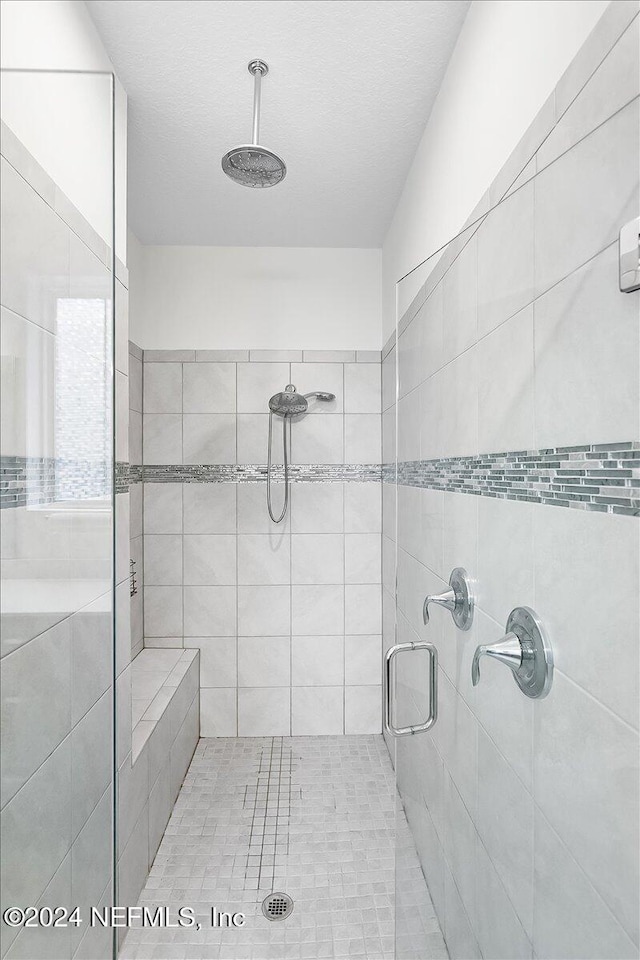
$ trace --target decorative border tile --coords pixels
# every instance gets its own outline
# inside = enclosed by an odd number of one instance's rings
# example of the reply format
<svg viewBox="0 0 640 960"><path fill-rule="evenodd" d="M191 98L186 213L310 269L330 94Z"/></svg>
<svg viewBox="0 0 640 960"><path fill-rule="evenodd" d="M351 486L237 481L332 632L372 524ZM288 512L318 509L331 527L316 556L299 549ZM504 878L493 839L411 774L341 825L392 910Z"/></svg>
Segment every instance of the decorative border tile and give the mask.
<svg viewBox="0 0 640 960"><path fill-rule="evenodd" d="M111 487L109 473L102 464L85 461L74 463L48 458L1 457L0 462L0 509L53 502L61 497L56 489L56 471L65 466L65 486L73 485L74 496L80 499L95 497L96 484L102 484L108 497ZM205 483L241 483L266 481L267 468L265 464L236 465L232 464L142 465L117 462L115 466L113 488L116 494L127 493L131 485L144 482L159 483ZM290 466L289 475L292 482L381 482L383 467L379 464L307 464ZM273 465L273 480L280 483L284 478L283 465Z"/></svg>
<svg viewBox="0 0 640 960"><path fill-rule="evenodd" d="M380 482L445 490L464 494L525 501L640 517L640 441L571 446L531 451L516 451L420 461L406 461L396 464L298 464L289 466L292 482ZM115 493L126 493L131 485L143 482L160 483L242 483L266 481L266 464L212 464L134 465L119 461L115 466ZM2 457L0 463L0 508L53 502L57 496L55 486L57 461L52 458ZM93 496L96 482L107 482L103 464L84 462L64 463L67 483L72 479L80 496ZM284 476L283 465L273 465L273 480L281 482Z"/></svg>
<svg viewBox="0 0 640 960"><path fill-rule="evenodd" d="M109 465L103 461L71 461L52 458L2 456L0 460L0 508L5 508L52 503L57 500L82 499L105 498L111 494L111 471Z"/></svg>
<svg viewBox="0 0 640 960"><path fill-rule="evenodd" d="M203 464L191 465L145 465L142 469L144 482L203 482L238 483L266 481L267 469L266 464L245 464L241 465L227 464L213 465ZM382 469L381 464L296 464L289 467L289 478L295 482L348 482L381 481ZM283 465L273 465L272 477L278 483L284 479Z"/></svg>
<svg viewBox="0 0 640 960"><path fill-rule="evenodd" d="M636 517L640 516L640 441L572 446L420 461L407 461L397 464L384 464L382 472L384 482L442 490L473 495L526 501Z"/></svg>
<svg viewBox="0 0 640 960"><path fill-rule="evenodd" d="M130 485L142 482L143 478L142 474L143 470L142 465L136 465L125 462L117 462L115 468L114 488L116 494L124 493L128 492Z"/></svg>

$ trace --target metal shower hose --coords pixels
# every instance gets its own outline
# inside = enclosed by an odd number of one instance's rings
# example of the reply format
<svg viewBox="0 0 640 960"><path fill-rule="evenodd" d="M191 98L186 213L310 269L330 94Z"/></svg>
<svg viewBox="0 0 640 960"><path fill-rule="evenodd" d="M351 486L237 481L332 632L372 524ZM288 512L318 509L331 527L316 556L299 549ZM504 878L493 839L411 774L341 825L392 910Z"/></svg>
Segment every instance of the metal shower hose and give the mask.
<svg viewBox="0 0 640 960"><path fill-rule="evenodd" d="M275 516L272 508L271 495L272 449L272 433L273 411L270 410L269 415L268 448L267 483L267 505L270 518L275 523L280 523L284 518L287 512L289 499L289 472L287 430L287 421L289 421L289 444L290 442L291 425L289 416L285 414L282 418L283 422L283 449L285 493L282 511L278 517Z"/></svg>

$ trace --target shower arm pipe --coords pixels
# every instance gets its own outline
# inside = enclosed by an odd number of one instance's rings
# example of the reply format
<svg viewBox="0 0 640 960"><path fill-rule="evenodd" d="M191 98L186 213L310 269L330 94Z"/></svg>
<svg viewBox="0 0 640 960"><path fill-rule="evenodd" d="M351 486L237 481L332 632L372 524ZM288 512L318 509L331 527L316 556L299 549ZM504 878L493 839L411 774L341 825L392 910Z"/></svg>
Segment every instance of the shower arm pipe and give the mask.
<svg viewBox="0 0 640 960"><path fill-rule="evenodd" d="M249 65L249 69L254 77L254 94L253 109L252 132L252 145L259 145L260 119L261 97L261 82L262 78L266 73L268 68L261 60L254 60Z"/></svg>
<svg viewBox="0 0 640 960"><path fill-rule="evenodd" d="M260 70L256 70L254 77L254 95L253 112L252 135L252 143L256 145L259 144L260 111L261 89L261 84L262 74Z"/></svg>

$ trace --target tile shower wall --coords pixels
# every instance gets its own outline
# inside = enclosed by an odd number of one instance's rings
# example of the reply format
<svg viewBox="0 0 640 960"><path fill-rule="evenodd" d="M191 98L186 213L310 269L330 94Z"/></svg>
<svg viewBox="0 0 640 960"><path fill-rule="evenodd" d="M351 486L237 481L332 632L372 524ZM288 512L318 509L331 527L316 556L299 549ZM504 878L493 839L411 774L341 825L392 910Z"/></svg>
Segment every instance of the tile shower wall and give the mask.
<svg viewBox="0 0 640 960"><path fill-rule="evenodd" d="M203 736L253 736L375 733L381 731L380 504L380 354L277 352L185 352L144 352L144 645L199 647L201 660L201 731ZM276 526L267 515L265 473L268 427L267 400L292 381L301 393L321 389L337 395L331 404L310 401L310 414L293 425L291 505L286 521ZM275 421L274 449L281 440L281 420ZM277 483L273 495L280 504L284 488Z"/></svg>
<svg viewBox="0 0 640 960"><path fill-rule="evenodd" d="M432 733L395 743L400 792L452 958L615 958L638 957L638 591L640 540L638 485L640 478L638 293L623 296L618 289L617 230L638 212L638 3L612 5L527 136L543 143L520 177L521 162L489 192L494 209L452 244L432 266L425 287L399 325L398 354L399 402L395 406L395 346L383 361L385 460L392 464L397 413L398 484L390 465L384 486L384 644L394 641L393 602L397 558L397 640L424 638L436 643L440 656L440 718ZM471 685L471 661L476 645L499 640L512 607L533 606L549 630L556 661L553 689L545 701L526 700L503 665L487 661L478 687ZM465 566L477 584L477 608L472 631L461 634L441 610L423 627L421 613L424 595L444 590L452 567ZM414 676L402 674L404 705L411 723L424 708L423 679L414 660Z"/></svg>
<svg viewBox="0 0 640 960"><path fill-rule="evenodd" d="M112 814L113 780L111 738L113 726L111 543L112 539L111 283L109 250L4 124L2 128L2 665L2 908L8 905L105 905L112 902ZM3 925L1 953L8 957L111 957L111 932L83 927L13 930ZM118 565L118 579L127 576Z"/></svg>

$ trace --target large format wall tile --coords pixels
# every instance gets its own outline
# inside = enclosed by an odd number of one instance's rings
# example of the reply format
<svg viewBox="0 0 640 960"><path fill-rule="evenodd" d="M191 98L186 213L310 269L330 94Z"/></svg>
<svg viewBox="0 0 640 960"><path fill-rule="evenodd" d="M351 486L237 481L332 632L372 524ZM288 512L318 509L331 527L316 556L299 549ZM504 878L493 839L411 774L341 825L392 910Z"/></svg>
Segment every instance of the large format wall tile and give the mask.
<svg viewBox="0 0 640 960"><path fill-rule="evenodd" d="M363 460L347 461L345 457L343 436L344 430L343 415L326 415L320 417L308 416L296 424L293 431L291 450L291 462L295 464L318 463L367 462L379 462L379 457L372 461ZM282 462L279 452L274 458L274 462ZM278 445L273 448L278 451L282 448ZM266 427L265 429L265 450L266 448Z"/></svg>
<svg viewBox="0 0 640 960"><path fill-rule="evenodd" d="M238 693L238 736L288 736L290 731L291 692L289 686L278 688L239 688Z"/></svg>
<svg viewBox="0 0 640 960"><path fill-rule="evenodd" d="M478 738L478 833L508 893L509 898L529 938L533 937L533 863L534 841L534 803L531 795L484 731L480 728Z"/></svg>
<svg viewBox="0 0 640 960"><path fill-rule="evenodd" d="M298 687L293 686L292 693L291 730L293 736L313 736L342 734L344 726L343 709L344 692L342 686L320 686Z"/></svg>
<svg viewBox="0 0 640 960"><path fill-rule="evenodd" d="M379 363L371 364L355 363L357 364L344 364L345 398L344 405L346 413L374 413L379 414L381 409L381 369Z"/></svg>
<svg viewBox="0 0 640 960"><path fill-rule="evenodd" d="M369 686L351 686L345 687L345 694L344 707L345 715L344 722L345 734L352 735L378 733L380 726L380 717L382 690L381 685L373 685Z"/></svg>
<svg viewBox="0 0 640 960"><path fill-rule="evenodd" d="M639 648L632 624L638 623L639 611L638 584L640 577L640 526L626 518L587 512L542 507L534 511L535 575L535 606L545 612L545 620L554 648L557 667L605 706L633 726L638 727L639 669Z"/></svg>
<svg viewBox="0 0 640 960"><path fill-rule="evenodd" d="M533 956L531 943L509 899L504 886L489 856L479 839L477 845L478 866L477 871L477 936L483 957L490 957L494 960L529 960Z"/></svg>
<svg viewBox="0 0 640 960"><path fill-rule="evenodd" d="M72 754L72 831L74 839L87 821L102 796L110 785L112 760L110 752L97 748L106 732L113 733L113 700L112 691L107 691L75 727L71 734ZM100 894L106 884L106 878L99 892Z"/></svg>
<svg viewBox="0 0 640 960"><path fill-rule="evenodd" d="M340 636L293 636L291 646L292 685L297 687L310 686L344 686L344 638Z"/></svg>
<svg viewBox="0 0 640 960"><path fill-rule="evenodd" d="M553 131L542 145L537 155L539 169L543 168L612 116L640 93L639 73L637 68L640 22L637 16L568 108Z"/></svg>
<svg viewBox="0 0 640 960"><path fill-rule="evenodd" d="M182 533L183 525L182 484L174 483L161 484L155 483L144 483L144 534L163 534ZM185 505L185 519L189 513ZM200 532L199 528L187 532Z"/></svg>
<svg viewBox="0 0 640 960"><path fill-rule="evenodd" d="M237 413L268 413L268 401L271 396L284 390L290 381L290 365L286 363L237 363Z"/></svg>
<svg viewBox="0 0 640 960"><path fill-rule="evenodd" d="M184 560L180 576L185 585L235 585L237 576L236 571L236 555L237 537L230 535L185 535L182 539L184 546ZM177 556L181 557L181 551L177 550Z"/></svg>
<svg viewBox="0 0 640 960"><path fill-rule="evenodd" d="M10 800L41 764L69 733L71 728L71 636L70 621L66 620L15 650L3 660L1 685L3 709L2 726L2 805Z"/></svg>
<svg viewBox="0 0 640 960"><path fill-rule="evenodd" d="M71 889L72 903L80 907L80 916L87 917L90 913L90 909L98 904L103 893L111 878L112 866L112 821L113 811L112 790L110 785L105 791L75 840L71 852ZM78 927L72 934L75 942L79 942L84 928Z"/></svg>
<svg viewBox="0 0 640 960"><path fill-rule="evenodd" d="M199 483L183 485L183 507L184 533L201 535L214 534L235 534L237 521L236 510L236 486L231 484Z"/></svg>
<svg viewBox="0 0 640 960"><path fill-rule="evenodd" d="M183 386L182 407L185 413L233 413L236 409L236 365L232 363L190 363L183 365L184 382Z"/></svg>
<svg viewBox="0 0 640 960"><path fill-rule="evenodd" d="M219 737L238 736L237 709L237 688L234 683L233 688L223 689L201 689L201 722L200 733L202 737Z"/></svg>
<svg viewBox="0 0 640 960"><path fill-rule="evenodd" d="M348 496L348 491L343 491L343 484L333 483L294 484L291 491L291 517L292 533L299 534L342 533L345 522L345 500Z"/></svg>
<svg viewBox="0 0 640 960"><path fill-rule="evenodd" d="M238 637L238 687L276 687L289 686L291 681L291 641L288 637Z"/></svg>
<svg viewBox="0 0 640 960"><path fill-rule="evenodd" d="M184 636L203 636L209 634L219 636L229 636L235 633L237 624L236 609L236 586L184 586Z"/></svg>
<svg viewBox="0 0 640 960"><path fill-rule="evenodd" d="M310 414L342 413L345 409L344 402L345 365L338 363L291 363L291 381L296 387L299 393L303 394L318 390L333 393L335 397L334 401L320 401L310 397L308 410ZM359 364L351 365L363 368L369 365ZM375 410L379 411L379 405Z"/></svg>
<svg viewBox="0 0 640 960"><path fill-rule="evenodd" d="M35 904L71 847L71 744L68 737L51 754L24 786L3 809L0 819L2 836L2 891L3 907L18 904ZM46 810L46 816L42 816L42 810Z"/></svg>
<svg viewBox="0 0 640 960"><path fill-rule="evenodd" d="M143 459L145 464L167 464L182 463L182 417L177 414L143 414Z"/></svg>
<svg viewBox="0 0 640 960"><path fill-rule="evenodd" d="M610 442L618 438L639 436L640 367L639 362L640 337L638 332L636 295L622 296L618 289L618 264L617 245L613 245L558 284L534 303L536 392L536 446ZM594 392L594 386L606 383L606 402Z"/></svg>
<svg viewBox="0 0 640 960"><path fill-rule="evenodd" d="M533 299L534 283L534 186L528 183L489 213L478 232L478 334L484 335L520 310ZM460 282L467 282L465 277Z"/></svg>
<svg viewBox="0 0 640 960"><path fill-rule="evenodd" d="M638 213L638 165L639 117L636 103L631 103L535 177L535 277L536 295L540 295L615 241L620 227Z"/></svg>
<svg viewBox="0 0 640 960"><path fill-rule="evenodd" d="M442 287L443 305L442 358L445 363L453 359L475 343L478 335L477 318L478 309L477 290L478 277L477 256L477 236L473 236L463 249L446 275Z"/></svg>
<svg viewBox="0 0 640 960"><path fill-rule="evenodd" d="M638 942L638 859L639 844L637 811L639 801L638 734L558 672L555 679L553 695L539 705L535 720L534 796L542 811L629 935Z"/></svg>
<svg viewBox="0 0 640 960"><path fill-rule="evenodd" d="M291 625L291 588L287 586L275 586L256 585L252 586L239 586L238 591L238 635L265 636L282 636L290 633Z"/></svg>
<svg viewBox="0 0 640 960"><path fill-rule="evenodd" d="M56 333L58 299L69 296L69 266L70 230L52 209L3 158L1 162L2 170L2 238L1 247L3 287L2 298L4 306L52 333Z"/></svg>
<svg viewBox="0 0 640 960"><path fill-rule="evenodd" d="M230 414L185 414L182 419L183 439L183 462L196 464L233 463L236 459L236 417Z"/></svg>
<svg viewBox="0 0 640 960"><path fill-rule="evenodd" d="M245 534L237 536L238 548L238 561L237 574L235 569L230 571L239 584L248 585L266 585L289 584L291 576L291 561L290 538L277 533L270 534Z"/></svg>
<svg viewBox="0 0 640 960"><path fill-rule="evenodd" d="M535 825L535 911L533 940L537 957L553 956L561 960L620 960L638 958L637 946L631 941L543 814L537 809Z"/></svg>
<svg viewBox="0 0 640 960"><path fill-rule="evenodd" d="M536 447L534 425L534 339L533 308L528 306L494 330L478 343L478 447L480 452L527 449Z"/></svg>
<svg viewBox="0 0 640 960"><path fill-rule="evenodd" d="M42 457L55 456L55 406L47 400L55 372L55 338L39 326L2 307L1 342L2 361L1 392L1 451L3 456L21 456Z"/></svg>
<svg viewBox="0 0 640 960"><path fill-rule="evenodd" d="M291 582L297 584L334 584L342 582L344 578L344 545L345 539L342 534L294 534L291 539L292 544L291 559L291 572L286 571L286 578L291 577Z"/></svg>
<svg viewBox="0 0 640 960"><path fill-rule="evenodd" d="M178 363L147 363L144 368L143 395L143 408L145 413L150 414L182 413L182 365Z"/></svg>

